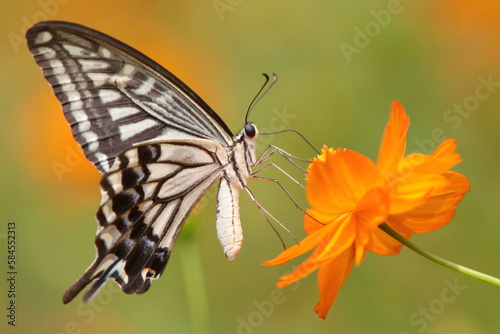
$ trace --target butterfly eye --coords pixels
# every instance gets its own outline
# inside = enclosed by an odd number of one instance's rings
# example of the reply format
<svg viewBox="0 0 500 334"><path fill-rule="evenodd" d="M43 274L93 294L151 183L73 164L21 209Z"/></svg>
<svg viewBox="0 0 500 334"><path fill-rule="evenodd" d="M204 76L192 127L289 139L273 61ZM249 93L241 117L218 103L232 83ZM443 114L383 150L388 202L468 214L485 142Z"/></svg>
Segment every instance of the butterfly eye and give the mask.
<svg viewBox="0 0 500 334"><path fill-rule="evenodd" d="M246 136L250 138L252 138L256 136L257 132L257 130L254 124L252 123L247 123L244 128Z"/></svg>

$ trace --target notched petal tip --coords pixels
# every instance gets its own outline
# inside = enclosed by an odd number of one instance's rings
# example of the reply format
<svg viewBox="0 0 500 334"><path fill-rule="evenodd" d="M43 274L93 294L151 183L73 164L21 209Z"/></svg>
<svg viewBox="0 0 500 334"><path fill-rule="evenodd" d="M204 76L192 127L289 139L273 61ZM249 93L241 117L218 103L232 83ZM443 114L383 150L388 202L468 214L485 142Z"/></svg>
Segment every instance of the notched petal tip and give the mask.
<svg viewBox="0 0 500 334"><path fill-rule="evenodd" d="M457 139L446 139L439 145L431 155L431 156L440 161L447 162L449 166L448 169L461 162L462 160L461 155L455 152L457 145Z"/></svg>
<svg viewBox="0 0 500 334"><path fill-rule="evenodd" d="M393 169L395 164L403 157L406 147L406 135L410 124L410 120L400 102L396 100L392 103L390 116L383 135L378 157L377 164L384 175L388 172Z"/></svg>

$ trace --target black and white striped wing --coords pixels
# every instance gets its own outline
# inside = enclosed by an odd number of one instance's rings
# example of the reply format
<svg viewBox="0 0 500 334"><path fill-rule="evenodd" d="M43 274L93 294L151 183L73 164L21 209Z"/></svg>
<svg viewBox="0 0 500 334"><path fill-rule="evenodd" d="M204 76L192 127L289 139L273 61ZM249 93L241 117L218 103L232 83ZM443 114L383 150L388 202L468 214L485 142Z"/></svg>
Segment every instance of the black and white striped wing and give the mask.
<svg viewBox="0 0 500 334"><path fill-rule="evenodd" d="M148 290L151 279L157 279L164 271L172 249L182 226L191 210L208 188L222 176L224 165L228 163L224 148L215 141L199 139L188 139L146 144L138 146L118 155L114 164L101 180L102 201L97 215L98 229L95 243L97 251L96 259L79 280L70 287L63 297L64 304L71 301L82 289L94 280L94 284L85 294L84 301L88 301L108 279L114 279L127 294L142 293Z"/></svg>
<svg viewBox="0 0 500 334"><path fill-rule="evenodd" d="M181 227L191 210L210 185L225 175L224 169L229 163L228 155L235 144L229 129L216 113L182 82L162 67L141 53L109 36L82 26L65 22L48 21L35 24L26 34L29 49L63 107L64 114L71 127L74 138L81 146L87 158L104 174L101 182L102 202L97 214L96 259L83 275L64 295L63 300L66 304L91 282L95 281L83 298L88 301L108 279L114 279L126 293L142 293L149 288L150 280L158 278L163 271Z"/></svg>
<svg viewBox="0 0 500 334"><path fill-rule="evenodd" d="M230 130L215 112L199 97L176 77L158 64L138 51L105 34L73 23L54 21L46 21L34 25L26 34L29 48L62 105L65 116L71 127L73 135L82 148L87 158L103 173L110 169L116 156L140 143L162 140L185 138L202 138L216 140L224 146L232 144L233 140Z"/></svg>

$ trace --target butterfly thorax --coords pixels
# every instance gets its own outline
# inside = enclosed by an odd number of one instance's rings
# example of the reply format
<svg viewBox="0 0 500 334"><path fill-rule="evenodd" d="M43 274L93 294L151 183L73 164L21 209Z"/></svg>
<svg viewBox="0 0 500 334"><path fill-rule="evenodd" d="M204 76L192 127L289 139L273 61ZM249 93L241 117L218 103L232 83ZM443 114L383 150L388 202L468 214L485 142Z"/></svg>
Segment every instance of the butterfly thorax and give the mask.
<svg viewBox="0 0 500 334"><path fill-rule="evenodd" d="M252 172L251 168L254 166L256 159L255 148L256 150L256 140L258 133L256 126L252 123L248 123L235 137L234 145L229 155L230 164L232 171L228 170L228 173L234 172L234 177L230 177L233 182L237 182L240 188L245 188L247 183L247 179L250 178ZM249 129L254 131L249 133Z"/></svg>

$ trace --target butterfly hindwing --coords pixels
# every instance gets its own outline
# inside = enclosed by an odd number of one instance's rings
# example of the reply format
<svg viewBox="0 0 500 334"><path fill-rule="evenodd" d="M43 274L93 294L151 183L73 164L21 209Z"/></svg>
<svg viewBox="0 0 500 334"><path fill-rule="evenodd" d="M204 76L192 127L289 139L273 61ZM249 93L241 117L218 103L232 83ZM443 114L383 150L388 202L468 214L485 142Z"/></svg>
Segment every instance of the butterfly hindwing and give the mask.
<svg viewBox="0 0 500 334"><path fill-rule="evenodd" d="M138 143L181 138L203 138L216 140L226 145L232 143L232 136L228 128L215 112L191 90L172 74L149 58L132 48L106 35L91 29L67 22L48 21L40 23L31 28L26 34L29 48L62 105L64 114L72 129L73 136L82 147L87 158L102 172L108 171L117 155L127 150Z"/></svg>
<svg viewBox="0 0 500 334"><path fill-rule="evenodd" d="M212 184L221 177L223 166L228 162L221 145L215 142L201 139L194 140L175 140L151 144L139 145L119 155L110 171L105 174L101 181L102 201L97 215L98 229L95 243L97 250L96 259L83 276L66 293L63 300L68 302L94 279L99 278L84 296L87 301L109 279L114 279L126 293L141 293L147 291L151 279L157 279L165 268L172 248L187 216L199 199Z"/></svg>

